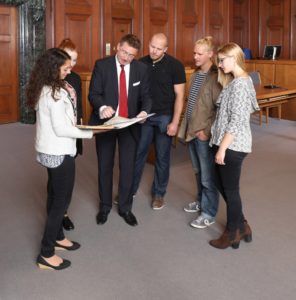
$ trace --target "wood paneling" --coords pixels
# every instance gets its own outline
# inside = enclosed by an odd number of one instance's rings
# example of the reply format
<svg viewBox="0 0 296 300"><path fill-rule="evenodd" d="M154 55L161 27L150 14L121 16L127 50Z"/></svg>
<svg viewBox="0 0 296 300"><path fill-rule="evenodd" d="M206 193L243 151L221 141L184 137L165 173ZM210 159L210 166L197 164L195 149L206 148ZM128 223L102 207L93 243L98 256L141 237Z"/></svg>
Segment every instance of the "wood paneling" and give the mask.
<svg viewBox="0 0 296 300"><path fill-rule="evenodd" d="M175 40L175 29L174 25L175 13L175 5L175 1L169 0L143 0L144 5L143 26L143 36L144 54L148 54L148 46L151 36L156 33L162 32L168 36L168 52L172 55L176 55Z"/></svg>
<svg viewBox="0 0 296 300"><path fill-rule="evenodd" d="M265 61L261 60L254 60L252 61L248 61L247 64L248 70L256 71L260 71L261 81L263 85L271 83L283 87L296 87L296 61L290 60ZM296 99L289 99L288 103L282 104L282 119L296 120ZM271 116L277 116L277 112L271 111Z"/></svg>
<svg viewBox="0 0 296 300"><path fill-rule="evenodd" d="M17 64L18 60L17 39L17 10L15 7L3 6L1 4L0 9L0 79L0 123L16 122L19 116L18 85L18 69Z"/></svg>
<svg viewBox="0 0 296 300"><path fill-rule="evenodd" d="M275 84L285 87L286 86L296 87L296 62L295 60L293 65L289 62L275 65ZM291 120L296 120L296 99L292 100L290 100L287 104L283 105L282 110L282 114L283 118Z"/></svg>
<svg viewBox="0 0 296 300"><path fill-rule="evenodd" d="M58 45L60 41L67 37L71 38L76 45L78 50L78 62L75 68L80 71L88 71L92 70L94 62L97 58L101 56L99 38L100 27L99 23L100 5L100 0L95 1L77 0L47 0L47 47L53 47Z"/></svg>
<svg viewBox="0 0 296 300"><path fill-rule="evenodd" d="M177 28L176 43L176 55L185 65L190 66L193 64L193 49L195 41L203 34L203 13L203 1L177 0L176 19ZM182 47L178 46L180 45L185 45Z"/></svg>
<svg viewBox="0 0 296 300"><path fill-rule="evenodd" d="M290 35L290 18L291 0L261 0L259 3L259 12L260 10L259 19L259 29L260 37L259 48L259 52L262 56L264 49L264 45L282 45L282 49L281 53L280 58L290 58L290 43L289 39Z"/></svg>
<svg viewBox="0 0 296 300"><path fill-rule="evenodd" d="M217 44L224 44L230 40L229 35L229 19L230 21L229 15L230 11L229 6L229 0L209 0L204 2L205 4L205 17L204 21L205 27L205 35L211 35L214 39Z"/></svg>
<svg viewBox="0 0 296 300"><path fill-rule="evenodd" d="M235 0L233 1L233 5L232 12L233 10L232 26L230 26L230 35L235 43L239 44L242 48L249 47L250 43L250 0Z"/></svg>
<svg viewBox="0 0 296 300"><path fill-rule="evenodd" d="M262 56L265 44L278 44L283 45L281 58L296 57L295 37L296 27L296 0L290 0L76 0L47 0L47 14L51 21L47 23L48 40L53 42L49 46L55 45L68 34L79 46L81 53L78 67L83 70L89 70L95 59L101 57L115 53L118 41L125 33L134 33L142 40L143 47L138 56L147 54L149 41L153 33L164 32L169 38L169 45L168 52L183 61L185 65L192 65L192 48L195 40L211 34L218 45L231 41L238 43L241 47L250 48L254 58Z"/></svg>
<svg viewBox="0 0 296 300"><path fill-rule="evenodd" d="M291 13L290 11L291 25L290 42L290 59L296 59L296 46L295 48L296 40L296 1L294 0L292 0L291 3Z"/></svg>
<svg viewBox="0 0 296 300"><path fill-rule="evenodd" d="M136 0L121 0L123 1L115 0L103 0L103 30L102 34L103 42L103 47L102 51L104 56L112 55L116 53L116 48L117 44L123 35L130 33L137 35L141 40L141 34L140 30L141 24L141 17L142 15L141 10L142 6L140 1ZM110 47L110 52L107 51ZM142 50L139 52L142 53Z"/></svg>

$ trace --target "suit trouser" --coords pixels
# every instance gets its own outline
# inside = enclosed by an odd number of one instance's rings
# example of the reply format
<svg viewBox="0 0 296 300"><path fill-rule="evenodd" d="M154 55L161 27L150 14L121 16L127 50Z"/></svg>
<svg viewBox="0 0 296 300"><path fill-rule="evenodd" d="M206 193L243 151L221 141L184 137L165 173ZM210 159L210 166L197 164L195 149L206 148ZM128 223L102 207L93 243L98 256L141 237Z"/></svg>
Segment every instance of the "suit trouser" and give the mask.
<svg viewBox="0 0 296 300"><path fill-rule="evenodd" d="M64 213L67 209L69 205L71 200L75 177L75 160L72 156L66 155L64 160L62 164L56 168L47 168L48 175L47 194L47 217L41 248L41 255L45 257L50 257L54 255L54 245L56 240L63 240L65 237L63 232L62 223Z"/></svg>
<svg viewBox="0 0 296 300"><path fill-rule="evenodd" d="M101 134L96 134L96 148L98 160L98 180L100 204L99 205L101 212L109 213L112 207L113 176L114 160L116 147L116 143L118 143L119 164L119 180L118 195L119 197L118 208L120 212L125 212L131 210L132 206L132 188L134 169L137 145L136 140L129 127L124 129L116 130Z"/></svg>
<svg viewBox="0 0 296 300"><path fill-rule="evenodd" d="M228 149L227 148L224 161L226 165L220 165L216 164L216 181L217 187L224 199L226 203L227 209L227 223L226 227L230 232L234 232L238 229L243 227L244 217L242 209L242 204L240 194L239 181L240 183L241 169L244 158L247 156L247 153L235 151ZM218 151L218 146L213 146L215 153Z"/></svg>

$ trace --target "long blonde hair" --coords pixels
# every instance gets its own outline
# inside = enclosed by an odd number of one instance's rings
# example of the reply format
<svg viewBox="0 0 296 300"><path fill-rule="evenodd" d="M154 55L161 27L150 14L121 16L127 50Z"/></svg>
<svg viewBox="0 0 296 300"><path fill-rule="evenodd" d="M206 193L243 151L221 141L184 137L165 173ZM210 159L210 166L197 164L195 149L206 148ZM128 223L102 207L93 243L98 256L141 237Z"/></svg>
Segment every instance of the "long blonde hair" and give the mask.
<svg viewBox="0 0 296 300"><path fill-rule="evenodd" d="M245 63L244 54L241 48L236 43L230 42L218 48L217 53L217 57L220 53L226 56L229 56L234 57L236 63L242 70L246 72L246 67ZM225 74L219 67L218 74L218 82L224 87L228 85L233 79L234 77L232 73L229 73ZM218 66L218 62L217 60L217 64Z"/></svg>

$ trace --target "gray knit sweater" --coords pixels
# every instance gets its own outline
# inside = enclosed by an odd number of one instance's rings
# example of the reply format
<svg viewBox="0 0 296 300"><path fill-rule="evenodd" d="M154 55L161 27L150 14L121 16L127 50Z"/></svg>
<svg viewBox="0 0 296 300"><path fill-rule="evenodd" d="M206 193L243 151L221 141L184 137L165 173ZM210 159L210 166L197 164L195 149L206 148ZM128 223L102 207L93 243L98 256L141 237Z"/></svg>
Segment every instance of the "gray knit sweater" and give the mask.
<svg viewBox="0 0 296 300"><path fill-rule="evenodd" d="M250 124L250 115L257 110L260 110L256 98L256 93L250 77L239 77L231 81L222 91L218 99L216 104L218 108L216 118L211 128L212 136L210 142L210 146L215 145L219 146L226 132L233 135L234 139L228 148L235 151L250 153L251 152L252 142L252 138Z"/></svg>

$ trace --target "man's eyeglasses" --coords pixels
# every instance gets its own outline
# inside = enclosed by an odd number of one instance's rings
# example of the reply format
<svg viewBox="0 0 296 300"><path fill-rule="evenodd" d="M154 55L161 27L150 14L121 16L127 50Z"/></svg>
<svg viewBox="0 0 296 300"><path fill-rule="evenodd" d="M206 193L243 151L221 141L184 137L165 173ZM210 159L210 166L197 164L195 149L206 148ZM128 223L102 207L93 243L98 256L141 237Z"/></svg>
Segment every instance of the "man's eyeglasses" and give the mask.
<svg viewBox="0 0 296 300"><path fill-rule="evenodd" d="M130 53L129 53L123 49L121 48L119 49L122 54L130 59L134 59L135 57L135 55Z"/></svg>

